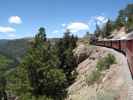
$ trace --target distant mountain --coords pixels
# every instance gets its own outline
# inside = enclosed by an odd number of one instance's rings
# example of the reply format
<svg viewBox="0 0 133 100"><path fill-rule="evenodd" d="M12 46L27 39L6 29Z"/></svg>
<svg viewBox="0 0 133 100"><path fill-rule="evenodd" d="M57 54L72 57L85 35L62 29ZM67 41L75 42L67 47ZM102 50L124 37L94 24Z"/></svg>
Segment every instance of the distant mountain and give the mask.
<svg viewBox="0 0 133 100"><path fill-rule="evenodd" d="M8 40L3 40L5 39L0 40L0 54L5 55L7 57L15 60L15 62L20 62L21 58L24 56L30 45L30 44L29 40L30 41L34 38L22 38L24 39L20 39ZM47 40L51 42L51 44L53 44L59 40L59 38L50 38Z"/></svg>
<svg viewBox="0 0 133 100"><path fill-rule="evenodd" d="M22 58L26 52L29 47L29 40L32 38L23 38L25 39L21 39L9 40L0 40L0 54L1 54L13 59L18 62L20 61L20 58Z"/></svg>

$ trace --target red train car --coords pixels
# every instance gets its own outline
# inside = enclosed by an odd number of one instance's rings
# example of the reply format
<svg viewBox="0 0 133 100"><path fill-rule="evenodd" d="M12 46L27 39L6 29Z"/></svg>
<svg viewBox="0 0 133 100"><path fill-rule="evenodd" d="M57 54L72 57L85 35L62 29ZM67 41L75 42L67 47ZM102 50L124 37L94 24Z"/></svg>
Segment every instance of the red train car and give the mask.
<svg viewBox="0 0 133 100"><path fill-rule="evenodd" d="M131 40L126 40L126 54L128 61L130 69L132 75L133 77L133 39L129 39Z"/></svg>
<svg viewBox="0 0 133 100"><path fill-rule="evenodd" d="M120 49L122 53L126 54L126 40L121 40L120 42L121 48Z"/></svg>
<svg viewBox="0 0 133 100"><path fill-rule="evenodd" d="M111 47L112 45L112 41L108 40L103 41L105 42L105 46L107 47Z"/></svg>
<svg viewBox="0 0 133 100"><path fill-rule="evenodd" d="M112 40L112 44L111 47L117 50L120 50L121 48L120 40Z"/></svg>
<svg viewBox="0 0 133 100"><path fill-rule="evenodd" d="M104 41L97 41L96 44L100 46L104 46Z"/></svg>
<svg viewBox="0 0 133 100"><path fill-rule="evenodd" d="M125 54L127 57L128 62L130 70L132 76L133 78L133 34L130 34L132 35L128 35L130 36L126 38L128 39L114 40L106 40L98 41L97 40L96 45L108 47L113 48Z"/></svg>

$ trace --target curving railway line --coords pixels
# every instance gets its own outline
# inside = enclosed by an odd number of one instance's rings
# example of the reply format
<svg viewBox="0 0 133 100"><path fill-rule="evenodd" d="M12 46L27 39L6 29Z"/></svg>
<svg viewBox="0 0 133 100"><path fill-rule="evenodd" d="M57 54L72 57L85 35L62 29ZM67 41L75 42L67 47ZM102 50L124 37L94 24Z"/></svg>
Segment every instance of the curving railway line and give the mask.
<svg viewBox="0 0 133 100"><path fill-rule="evenodd" d="M128 63L129 65L129 67L131 74L133 80L133 31L132 33L128 33L130 34L124 39L114 39L104 40L100 40L92 39L91 44L99 46L104 46L105 47L112 48L124 54L127 58Z"/></svg>

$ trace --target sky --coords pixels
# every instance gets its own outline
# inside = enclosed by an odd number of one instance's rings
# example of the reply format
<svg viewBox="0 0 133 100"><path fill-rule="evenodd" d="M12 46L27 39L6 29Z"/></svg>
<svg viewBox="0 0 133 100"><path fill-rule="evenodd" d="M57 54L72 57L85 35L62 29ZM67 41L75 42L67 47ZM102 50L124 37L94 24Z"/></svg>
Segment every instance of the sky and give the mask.
<svg viewBox="0 0 133 100"><path fill-rule="evenodd" d="M95 26L96 22L100 25L101 25L107 22L108 18L114 21L118 14L118 10L125 8L127 4L132 3L133 3L133 0L0 0L0 39L12 39L28 37L34 37L40 27L45 27L46 31L47 37L51 38L54 37L62 37L65 30L68 29L74 34L79 36L80 37L84 36L87 31L91 33L93 33L95 29Z"/></svg>

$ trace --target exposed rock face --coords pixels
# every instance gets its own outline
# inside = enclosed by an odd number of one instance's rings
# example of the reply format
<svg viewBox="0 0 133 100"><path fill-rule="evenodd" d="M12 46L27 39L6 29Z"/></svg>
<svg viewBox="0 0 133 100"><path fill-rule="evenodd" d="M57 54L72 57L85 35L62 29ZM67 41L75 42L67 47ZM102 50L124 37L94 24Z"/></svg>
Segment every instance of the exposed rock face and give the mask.
<svg viewBox="0 0 133 100"><path fill-rule="evenodd" d="M68 98L67 96L66 100L129 100L131 99L128 99L128 91L127 76L130 81L131 79L127 63L126 58L121 54L113 50L107 48L101 47L94 47L96 46L88 47L84 46L86 45L81 44L75 50L75 54L76 54L78 58L79 63L81 60L82 62L78 65L77 69L78 75L76 80L74 84L71 85L68 89ZM117 62L117 64L113 64L110 68L110 69L103 71L104 75L99 82L97 82L91 85L88 85L86 81L86 75L90 75L92 72L92 71L96 69L96 64L98 60L108 54L109 53L113 54L116 58ZM82 60L84 60L83 62ZM88 49L90 50L87 50Z"/></svg>
<svg viewBox="0 0 133 100"><path fill-rule="evenodd" d="M127 35L126 32L127 31L125 27L121 27L118 31L118 29L115 29L112 33L113 38L116 39L124 39L126 36Z"/></svg>
<svg viewBox="0 0 133 100"><path fill-rule="evenodd" d="M92 51L91 48L88 47L88 46L81 44L75 49L74 49L73 53L74 51L74 56L76 57L77 61L78 64L87 58L88 58Z"/></svg>

